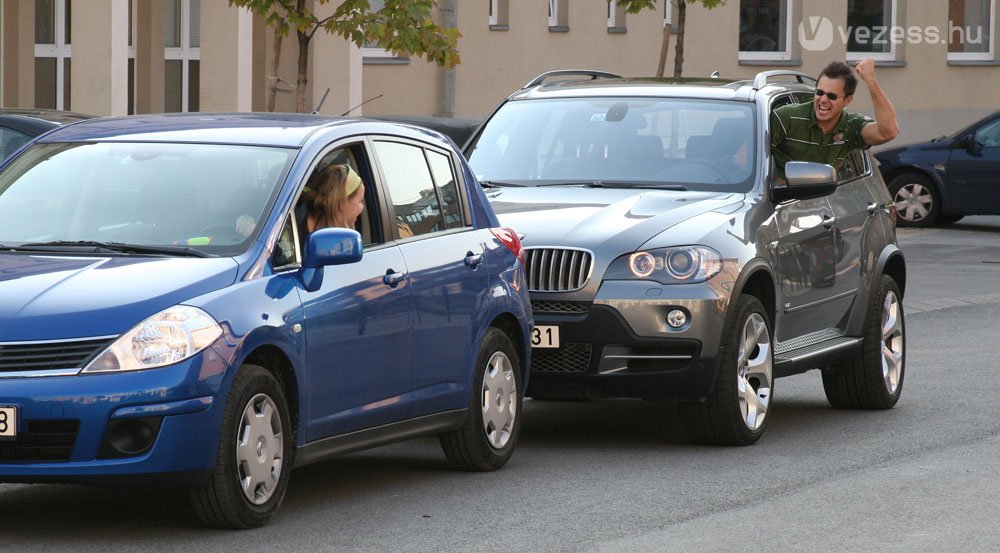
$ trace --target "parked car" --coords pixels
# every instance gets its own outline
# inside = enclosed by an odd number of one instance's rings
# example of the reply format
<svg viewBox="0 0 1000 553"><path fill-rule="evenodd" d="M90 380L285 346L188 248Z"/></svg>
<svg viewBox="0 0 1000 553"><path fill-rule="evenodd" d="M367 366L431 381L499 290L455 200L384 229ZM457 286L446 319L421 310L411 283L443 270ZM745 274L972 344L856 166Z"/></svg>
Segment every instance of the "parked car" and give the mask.
<svg viewBox="0 0 1000 553"><path fill-rule="evenodd" d="M384 116L372 116L373 119L404 123L426 128L442 133L450 138L461 148L480 125L481 120L472 118L432 116L404 115L386 115Z"/></svg>
<svg viewBox="0 0 1000 553"><path fill-rule="evenodd" d="M880 164L881 174L887 183L898 213L898 225L903 226L925 227L933 225L954 223L966 215L989 215L1000 214L1000 111L948 136L942 136L930 141L881 151L874 155Z"/></svg>
<svg viewBox="0 0 1000 553"><path fill-rule="evenodd" d="M90 116L67 111L44 109L28 109L6 108L0 111L0 160L6 159L34 138L50 130L65 124L90 118Z"/></svg>
<svg viewBox="0 0 1000 553"><path fill-rule="evenodd" d="M443 136L388 123L278 114L190 114L93 120L55 130L21 152L0 174L0 482L168 482L190 487L194 508L207 525L242 528L264 525L281 503L293 467L419 435L438 435L450 464L467 471L500 469L513 453L521 424L520 407L529 367L530 312L518 237L500 226L463 158ZM331 163L348 164L362 178L365 204L355 228L326 228L299 233L301 195L306 178Z"/></svg>
<svg viewBox="0 0 1000 553"><path fill-rule="evenodd" d="M837 408L888 409L900 399L904 374L905 336L902 301L906 283L906 263L896 241L889 195L867 151L855 151L838 171L827 165L792 161L786 167L788 184L775 183L767 129L771 109L786 103L812 101L814 90L807 75L776 70L759 74L753 81L687 80L679 82L624 79L593 71L569 81L547 82L552 73L540 76L502 102L470 142L465 151L502 223L523 232L529 288L534 315L532 373L526 394L536 399L624 397L680 400L681 421L693 440L704 443L742 445L759 439L773 405L774 379L819 368L828 401Z"/></svg>

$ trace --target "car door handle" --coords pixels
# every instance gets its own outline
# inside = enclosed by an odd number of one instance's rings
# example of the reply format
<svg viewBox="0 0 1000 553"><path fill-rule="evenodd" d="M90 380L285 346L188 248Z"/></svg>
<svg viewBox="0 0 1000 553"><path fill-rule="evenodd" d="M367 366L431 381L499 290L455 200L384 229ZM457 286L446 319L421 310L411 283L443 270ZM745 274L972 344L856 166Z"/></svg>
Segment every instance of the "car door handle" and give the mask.
<svg viewBox="0 0 1000 553"><path fill-rule="evenodd" d="M832 229L836 225L838 221L837 217L829 215L823 215L822 223L824 227L828 229Z"/></svg>
<svg viewBox="0 0 1000 553"><path fill-rule="evenodd" d="M872 203L868 204L867 209L867 210L870 215L874 215L878 213L878 211L883 207L876 203Z"/></svg>
<svg viewBox="0 0 1000 553"><path fill-rule="evenodd" d="M464 260L465 265L471 268L475 269L483 262L484 258L483 254L476 254L471 251L468 251Z"/></svg>
<svg viewBox="0 0 1000 553"><path fill-rule="evenodd" d="M391 269L387 269L385 276L383 278L383 282L392 288L398 287L396 286L405 279L405 273L397 272L390 268Z"/></svg>

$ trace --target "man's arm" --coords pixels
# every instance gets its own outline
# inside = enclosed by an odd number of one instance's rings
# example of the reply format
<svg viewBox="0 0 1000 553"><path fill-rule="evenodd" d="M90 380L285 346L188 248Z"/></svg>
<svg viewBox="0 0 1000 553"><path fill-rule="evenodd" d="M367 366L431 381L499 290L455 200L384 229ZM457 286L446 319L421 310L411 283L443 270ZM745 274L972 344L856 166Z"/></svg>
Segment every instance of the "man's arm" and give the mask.
<svg viewBox="0 0 1000 553"><path fill-rule="evenodd" d="M866 124L861 131L861 136L865 143L871 146L883 144L895 138L899 132L899 127L894 107L878 83L875 76L874 59L868 58L858 63L855 70L859 77L864 81L870 92L875 112L876 120L874 124Z"/></svg>

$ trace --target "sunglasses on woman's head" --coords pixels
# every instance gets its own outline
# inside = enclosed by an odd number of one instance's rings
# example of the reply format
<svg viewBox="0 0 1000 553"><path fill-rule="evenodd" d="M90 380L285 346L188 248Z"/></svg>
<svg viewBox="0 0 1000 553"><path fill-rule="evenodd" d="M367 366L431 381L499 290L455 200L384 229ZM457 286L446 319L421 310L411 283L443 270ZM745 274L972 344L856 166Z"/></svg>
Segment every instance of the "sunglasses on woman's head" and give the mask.
<svg viewBox="0 0 1000 553"><path fill-rule="evenodd" d="M840 97L838 94L830 92L826 92L821 89L816 88L815 93L817 97L824 96L824 95L832 101L836 101Z"/></svg>

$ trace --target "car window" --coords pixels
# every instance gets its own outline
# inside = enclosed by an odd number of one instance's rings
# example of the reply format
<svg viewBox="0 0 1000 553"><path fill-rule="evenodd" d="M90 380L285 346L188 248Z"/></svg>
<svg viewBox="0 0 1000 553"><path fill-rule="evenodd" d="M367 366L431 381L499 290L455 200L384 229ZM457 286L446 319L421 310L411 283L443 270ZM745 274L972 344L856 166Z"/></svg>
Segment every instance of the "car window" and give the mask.
<svg viewBox="0 0 1000 553"><path fill-rule="evenodd" d="M0 159L5 159L9 157L25 144L31 140L31 137L24 133L7 127L0 127Z"/></svg>
<svg viewBox="0 0 1000 553"><path fill-rule="evenodd" d="M340 217L355 215L340 215L350 211L352 202L363 202L363 207L349 227L359 232L362 236L363 245L369 246L383 242L378 223L378 194L371 171L371 166L363 143L356 143L335 148L322 154L307 178L299 195L294 211L297 233L301 249L310 231L322 226L330 226L338 224ZM349 166L353 172L359 176L365 189L356 192L362 197L339 198L339 195L344 183L338 183L328 189L322 179L331 177L336 178L344 173L332 171L336 166ZM327 198L317 198L325 189L327 194ZM324 211L322 205L327 205L330 211Z"/></svg>
<svg viewBox="0 0 1000 553"><path fill-rule="evenodd" d="M210 144L112 142L108 143L63 143L35 144L0 174L0 244L20 244L31 242L76 241L118 242L142 246L186 246L221 255L232 255L244 251L263 224L263 217L275 197L279 181L294 157L294 149L268 147Z"/></svg>
<svg viewBox="0 0 1000 553"><path fill-rule="evenodd" d="M864 151L859 149L851 152L836 168L839 182L845 182L853 180L866 174L867 170Z"/></svg>
<svg viewBox="0 0 1000 553"><path fill-rule="evenodd" d="M434 183L425 153L423 148L408 144L384 141L375 141L375 147L386 182L386 186L396 219L397 232L400 238L406 238L443 230L446 228L439 195Z"/></svg>
<svg viewBox="0 0 1000 553"><path fill-rule="evenodd" d="M978 129L974 139L984 147L995 147L1000 146L1000 118L994 121L989 123Z"/></svg>
<svg viewBox="0 0 1000 553"><path fill-rule="evenodd" d="M431 151L427 151L427 157L436 186L439 191L442 203L445 229L458 228L465 226L462 215L461 198L459 193L454 171L450 159L445 155Z"/></svg>
<svg viewBox="0 0 1000 553"><path fill-rule="evenodd" d="M752 186L755 152L753 105L743 102L663 98L606 97L602 98L567 98L508 102L488 121L468 153L472 169L483 180L530 185L620 183L644 186L675 185L708 190L747 190Z"/></svg>

